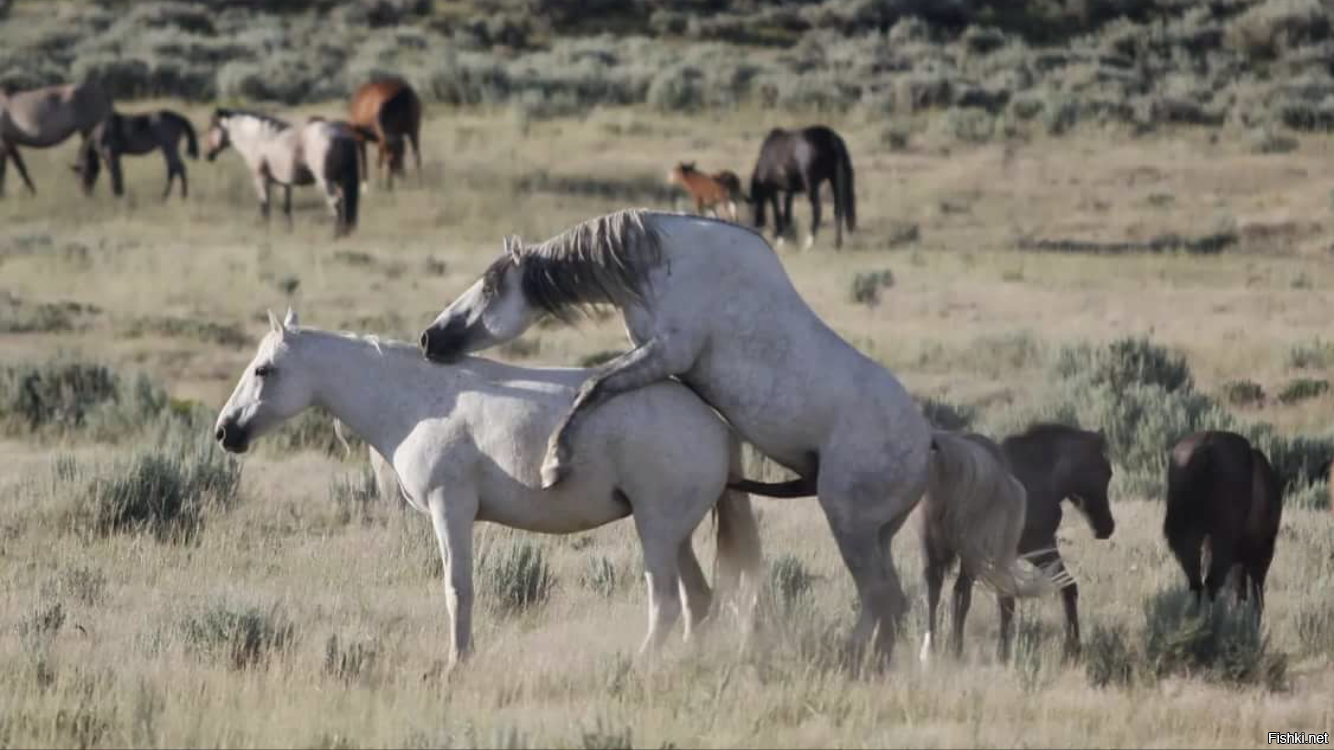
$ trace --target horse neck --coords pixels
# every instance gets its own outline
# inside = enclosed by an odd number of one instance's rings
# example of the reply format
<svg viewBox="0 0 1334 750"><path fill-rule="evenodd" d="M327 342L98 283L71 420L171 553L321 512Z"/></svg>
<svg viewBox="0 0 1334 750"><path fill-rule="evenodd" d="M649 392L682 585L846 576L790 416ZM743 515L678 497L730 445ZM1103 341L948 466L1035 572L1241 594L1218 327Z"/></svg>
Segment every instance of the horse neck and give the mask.
<svg viewBox="0 0 1334 750"><path fill-rule="evenodd" d="M419 355L406 353L387 346L380 349L371 341L313 330L299 332L293 346L301 351L303 360L310 368L314 385L313 401L345 424L383 455L391 459L397 448L419 421L426 405L451 398L452 379L441 375L440 370L422 360ZM429 384L430 394L424 394L418 384Z"/></svg>
<svg viewBox="0 0 1334 750"><path fill-rule="evenodd" d="M229 127L229 137L237 151L248 161L258 157L266 145L277 139L288 128L282 128L259 119L246 117L234 119Z"/></svg>

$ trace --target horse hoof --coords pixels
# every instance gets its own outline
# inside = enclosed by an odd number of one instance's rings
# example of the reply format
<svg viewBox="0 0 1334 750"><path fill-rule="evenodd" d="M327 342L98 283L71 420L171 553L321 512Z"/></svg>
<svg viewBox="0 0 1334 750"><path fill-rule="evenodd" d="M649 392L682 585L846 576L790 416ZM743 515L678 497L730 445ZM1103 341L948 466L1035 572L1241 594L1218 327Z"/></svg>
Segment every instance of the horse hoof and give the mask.
<svg viewBox="0 0 1334 750"><path fill-rule="evenodd" d="M928 633L924 636L922 645L919 654L919 661L925 665L931 661L932 641L931 633Z"/></svg>
<svg viewBox="0 0 1334 750"><path fill-rule="evenodd" d="M775 247L780 248L784 245L785 239L783 236L779 236L775 242Z"/></svg>
<svg viewBox="0 0 1334 750"><path fill-rule="evenodd" d="M809 250L813 247L815 240L814 235L808 235L804 244L803 249L805 250Z"/></svg>

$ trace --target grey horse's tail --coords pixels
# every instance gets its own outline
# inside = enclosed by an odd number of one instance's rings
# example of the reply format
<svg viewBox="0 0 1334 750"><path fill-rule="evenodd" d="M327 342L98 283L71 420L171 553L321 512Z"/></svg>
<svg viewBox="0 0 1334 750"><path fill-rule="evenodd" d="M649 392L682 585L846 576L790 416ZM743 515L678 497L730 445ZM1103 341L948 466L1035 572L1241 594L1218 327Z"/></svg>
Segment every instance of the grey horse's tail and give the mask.
<svg viewBox="0 0 1334 750"><path fill-rule="evenodd" d="M834 135L833 142L837 152L836 157L834 178L836 189L835 193L836 207L843 216L847 228L849 232L855 231L857 227L854 171L846 145L840 136Z"/></svg>
<svg viewBox="0 0 1334 750"><path fill-rule="evenodd" d="M1071 583L1068 573L1045 569L1021 567L1017 550L1024 526L1027 501L1025 487L1012 475L1000 451L962 434L938 431L933 436L926 503L927 522L936 528L938 537L947 540L956 551L965 569L1003 596L1032 597L1053 592Z"/></svg>
<svg viewBox="0 0 1334 750"><path fill-rule="evenodd" d="M729 487L724 490L713 510L716 527L715 590L728 597L744 619L748 620L757 602L762 586L761 577L763 561L761 540L749 497L746 493L735 490ZM735 442L731 449L733 471L739 471L742 464L740 444Z"/></svg>

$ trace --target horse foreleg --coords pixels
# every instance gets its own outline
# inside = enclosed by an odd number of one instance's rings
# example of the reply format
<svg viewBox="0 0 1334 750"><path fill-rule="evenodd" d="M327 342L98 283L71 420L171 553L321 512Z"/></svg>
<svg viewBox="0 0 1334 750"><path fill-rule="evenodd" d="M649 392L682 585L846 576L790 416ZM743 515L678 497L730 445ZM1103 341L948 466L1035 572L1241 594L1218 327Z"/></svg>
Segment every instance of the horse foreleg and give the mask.
<svg viewBox="0 0 1334 750"><path fill-rule="evenodd" d="M271 181L266 171L254 175L254 184L259 202L261 217L267 224L270 218L270 189Z"/></svg>
<svg viewBox="0 0 1334 750"><path fill-rule="evenodd" d="M1013 631L1013 623L1016 601L1014 597L998 596L999 620L999 628L998 661L1007 662L1010 656Z"/></svg>
<svg viewBox="0 0 1334 750"><path fill-rule="evenodd" d="M654 338L633 350L617 357L601 367L582 385L571 407L558 427L550 437L541 469L541 481L543 489L549 489L562 481L568 472L571 456L569 445L573 431L586 412L616 395L666 379L688 369L693 360L693 351L683 345L673 344L662 338Z"/></svg>
<svg viewBox="0 0 1334 750"><path fill-rule="evenodd" d="M284 196L283 205L283 212L285 217L287 229L289 232L293 230L293 223L291 209L291 199L292 189L291 185L283 185Z"/></svg>
<svg viewBox="0 0 1334 750"><path fill-rule="evenodd" d="M795 194L791 191L784 192L783 203L783 233L785 237L790 232L793 225L793 207Z"/></svg>
<svg viewBox="0 0 1334 750"><path fill-rule="evenodd" d="M441 556L444 571L446 608L450 619L451 641L448 660L452 665L468 658L471 652L471 619L473 600L472 559L473 549L472 528L475 521L477 504L475 496L461 498L455 495L449 503L439 491L432 493L428 501L429 509Z"/></svg>
<svg viewBox="0 0 1334 750"><path fill-rule="evenodd" d="M30 178L23 160L17 147L10 146L8 150L9 157L12 159L22 180L29 191L33 195L38 194Z"/></svg>

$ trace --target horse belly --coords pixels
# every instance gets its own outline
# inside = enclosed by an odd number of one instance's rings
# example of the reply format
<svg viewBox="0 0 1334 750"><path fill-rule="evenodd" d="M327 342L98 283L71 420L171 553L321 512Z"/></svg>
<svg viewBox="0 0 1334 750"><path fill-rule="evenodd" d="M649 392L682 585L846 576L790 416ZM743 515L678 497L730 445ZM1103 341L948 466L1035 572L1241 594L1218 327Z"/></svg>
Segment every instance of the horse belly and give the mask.
<svg viewBox="0 0 1334 750"><path fill-rule="evenodd" d="M566 534L588 531L630 515L630 506L615 493L615 488L602 484L574 480L568 488L561 488L555 491L520 485L508 482L483 491L477 520L495 523L520 530L537 533Z"/></svg>

